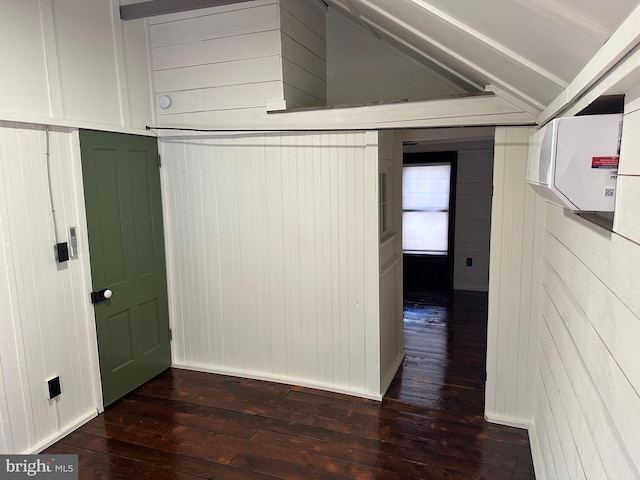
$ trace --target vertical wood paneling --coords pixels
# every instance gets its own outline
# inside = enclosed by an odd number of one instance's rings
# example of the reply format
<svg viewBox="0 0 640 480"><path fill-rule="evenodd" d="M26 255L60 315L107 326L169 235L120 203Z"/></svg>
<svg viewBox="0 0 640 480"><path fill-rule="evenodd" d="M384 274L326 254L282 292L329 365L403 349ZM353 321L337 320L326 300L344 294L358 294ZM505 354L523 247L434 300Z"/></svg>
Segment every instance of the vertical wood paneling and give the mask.
<svg viewBox="0 0 640 480"><path fill-rule="evenodd" d="M116 64L121 57L117 56L115 49L116 41L122 42L122 36L116 37L115 25L112 21L112 3L99 0L77 2L53 2L53 16L55 23L57 54L60 72L60 81L63 94L63 110L70 119L90 121L94 120L98 111L106 124L117 125L122 122L121 113L129 105L121 103L121 86ZM80 70L77 65L85 65ZM98 96L95 91L101 91Z"/></svg>
<svg viewBox="0 0 640 480"><path fill-rule="evenodd" d="M9 413L5 392L8 390L4 380L2 361L0 357L0 452L13 452L14 450Z"/></svg>
<svg viewBox="0 0 640 480"><path fill-rule="evenodd" d="M170 272L178 278L169 285L173 323L177 326L173 344L175 364L185 367L304 384L376 398L380 395L379 334L379 292L377 186L377 134L343 133L244 135L212 138L166 139L162 143Z"/></svg>
<svg viewBox="0 0 640 480"><path fill-rule="evenodd" d="M331 223L329 227L331 234L330 240L331 256L331 267L330 271L332 291L331 297L332 339L333 345L340 345L341 333L341 300L343 293L341 282L341 261L340 250L341 246L340 239L341 226L339 222L340 208L340 199L339 195L341 188L339 179L340 151L336 149L330 149L329 153L330 173L329 206ZM333 375L337 382L344 383L348 382L348 372L342 361L343 356L341 348L333 348ZM330 144L337 144L338 134L330 134L328 140Z"/></svg>
<svg viewBox="0 0 640 480"><path fill-rule="evenodd" d="M7 113L19 113L44 117L52 115L48 88L47 67L45 61L45 47L42 36L43 29L40 16L40 2L23 2L19 0L10 0L3 5L3 14L0 18L0 54L3 59L3 87L0 91L0 109ZM17 44L20 48L16 49Z"/></svg>
<svg viewBox="0 0 640 480"><path fill-rule="evenodd" d="M365 365L367 382L366 387L367 391L373 391L384 393L386 386L381 383L384 367L381 361L381 333L380 290L380 261L379 242L370 242L369 238L379 238L379 150L380 136L379 132L367 132L365 137L366 147L362 154L362 163L363 187L361 200L363 204L362 247L364 257L363 274L365 279L363 298Z"/></svg>
<svg viewBox="0 0 640 480"><path fill-rule="evenodd" d="M119 2L95 0L70 0L61 2L52 0L25 3L13 0L5 4L0 22L0 53L4 61L3 89L0 93L0 116L27 122L68 123L85 126L106 125L114 127L143 129L153 118L149 62L143 21L128 22L126 26L121 26L117 11Z"/></svg>
<svg viewBox="0 0 640 480"><path fill-rule="evenodd" d="M0 299L3 314L0 318L3 334L0 349L3 391L0 397L0 411L7 450L18 453L36 451L95 414L101 402L93 312L87 293L90 288L89 263L77 133L53 129L50 134L52 188L58 222L59 241L67 241L68 226L78 227L79 258L63 264L56 263L53 252L55 241L47 180L44 127L23 124L1 123L0 128L0 183L3 187L0 197L0 231L2 243L0 267L2 292ZM60 375L62 396L48 402L47 380Z"/></svg>
<svg viewBox="0 0 640 480"><path fill-rule="evenodd" d="M541 231L541 207L537 198L525 183L525 175L528 139L532 130L528 128L497 128L496 133L494 167L494 191L491 226L491 256L490 263L486 401L485 416L494 422L526 426L531 420L533 415L531 397L534 393L536 323L531 317L531 304L537 300L537 264L540 260L538 253Z"/></svg>
<svg viewBox="0 0 640 480"><path fill-rule="evenodd" d="M388 204L388 233L380 239L378 268L379 272L380 307L380 338L379 342L380 354L380 388L384 393L390 384L404 357L403 330L403 298L401 237L402 221L401 181L402 171L402 142L395 139L394 132L378 132L379 171L387 175L386 196ZM376 198L379 194L377 189Z"/></svg>

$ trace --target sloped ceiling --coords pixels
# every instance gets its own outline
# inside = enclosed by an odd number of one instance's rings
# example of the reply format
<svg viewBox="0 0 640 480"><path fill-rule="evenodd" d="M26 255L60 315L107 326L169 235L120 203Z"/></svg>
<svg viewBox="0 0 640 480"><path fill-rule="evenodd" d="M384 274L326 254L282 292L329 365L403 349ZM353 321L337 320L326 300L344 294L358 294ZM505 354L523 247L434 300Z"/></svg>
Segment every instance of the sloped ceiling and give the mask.
<svg viewBox="0 0 640 480"><path fill-rule="evenodd" d="M434 69L470 92L488 89L511 96L538 111L542 110L562 92L640 2L640 0L615 0L607 2L600 0L326 0L330 8L337 8L365 26L380 38L392 44L428 67Z"/></svg>

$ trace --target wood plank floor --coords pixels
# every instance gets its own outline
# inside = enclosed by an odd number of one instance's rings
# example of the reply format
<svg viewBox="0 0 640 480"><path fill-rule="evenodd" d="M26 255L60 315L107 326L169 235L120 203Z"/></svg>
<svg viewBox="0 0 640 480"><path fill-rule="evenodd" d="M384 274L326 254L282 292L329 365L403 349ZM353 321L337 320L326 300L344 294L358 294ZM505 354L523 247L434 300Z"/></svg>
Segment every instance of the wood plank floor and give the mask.
<svg viewBox="0 0 640 480"><path fill-rule="evenodd" d="M485 352L487 303L485 294L459 292L452 296L413 296L405 298L405 334L406 358L383 403L304 388L175 369L169 370L106 409L104 413L48 449L46 453L79 454L80 479L302 479L459 479L528 480L534 477L527 433L521 430L488 424L483 420Z"/></svg>

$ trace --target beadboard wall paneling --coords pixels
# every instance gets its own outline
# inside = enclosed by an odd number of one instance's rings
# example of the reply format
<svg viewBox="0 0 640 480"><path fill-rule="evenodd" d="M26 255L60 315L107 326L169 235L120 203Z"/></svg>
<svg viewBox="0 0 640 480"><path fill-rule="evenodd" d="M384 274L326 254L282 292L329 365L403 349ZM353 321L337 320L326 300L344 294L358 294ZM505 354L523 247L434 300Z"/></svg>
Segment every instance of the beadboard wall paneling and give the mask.
<svg viewBox="0 0 640 480"><path fill-rule="evenodd" d="M533 313L539 297L539 285L543 226L544 222L543 203L525 181L528 141L533 129L526 127L497 127L496 131L493 181L494 191L491 219L491 256L490 260L486 400L485 415L491 421L525 427L532 421L535 392L535 378L537 339L537 316Z"/></svg>
<svg viewBox="0 0 640 480"><path fill-rule="evenodd" d="M378 150L376 133L347 133L246 135L205 138L162 138L163 167L171 316L174 330L173 351L175 366L319 387L374 398L380 398L379 304L378 217L377 202Z"/></svg>
<svg viewBox="0 0 640 480"><path fill-rule="evenodd" d="M488 291L489 285L489 265L491 218L491 202L493 191L492 175L493 169L493 150L489 148L485 149L462 149L458 150L457 165L454 257L454 290ZM467 266L465 260L472 257L472 266Z"/></svg>
<svg viewBox="0 0 640 480"><path fill-rule="evenodd" d="M68 226L78 227L79 250L78 257L62 264L56 263L53 247L56 242L52 218L48 186L44 126L0 122L0 256L0 324L3 334L0 338L1 375L0 380L0 424L3 452L24 453L37 451L95 415L101 404L101 399L95 330L89 295L91 287L86 225L82 192L82 179L77 132L57 129L50 131L51 177L60 241L68 241ZM60 376L62 394L57 399L48 400L47 381L55 376Z"/></svg>
<svg viewBox="0 0 640 480"><path fill-rule="evenodd" d="M10 420L9 419L9 414L8 405L6 399L6 393L7 387L4 380L3 371L2 360L0 357L0 452L9 452L14 451ZM6 268L6 265L0 263L0 268ZM0 286L5 287L4 282L1 282Z"/></svg>

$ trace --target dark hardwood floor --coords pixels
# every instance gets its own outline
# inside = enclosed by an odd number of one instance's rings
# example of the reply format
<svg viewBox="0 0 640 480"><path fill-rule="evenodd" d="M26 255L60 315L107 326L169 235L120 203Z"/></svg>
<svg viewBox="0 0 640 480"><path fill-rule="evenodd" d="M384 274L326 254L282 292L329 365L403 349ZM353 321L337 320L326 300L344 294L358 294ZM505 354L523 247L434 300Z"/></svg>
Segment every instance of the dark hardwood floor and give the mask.
<svg viewBox="0 0 640 480"><path fill-rule="evenodd" d="M483 418L486 327L486 294L458 292L454 295L407 296L405 300L405 333L406 359L382 403L305 388L175 369L169 370L106 409L102 414L48 449L46 453L79 454L80 479L295 479L468 479L523 480L534 479L527 431L489 424Z"/></svg>

